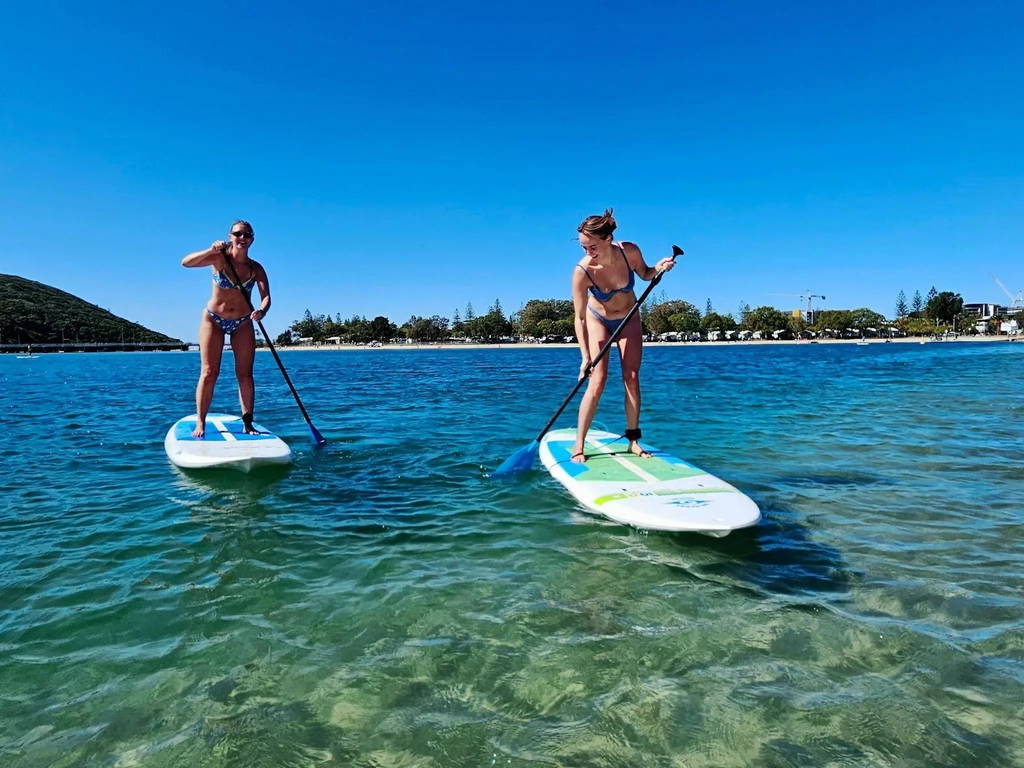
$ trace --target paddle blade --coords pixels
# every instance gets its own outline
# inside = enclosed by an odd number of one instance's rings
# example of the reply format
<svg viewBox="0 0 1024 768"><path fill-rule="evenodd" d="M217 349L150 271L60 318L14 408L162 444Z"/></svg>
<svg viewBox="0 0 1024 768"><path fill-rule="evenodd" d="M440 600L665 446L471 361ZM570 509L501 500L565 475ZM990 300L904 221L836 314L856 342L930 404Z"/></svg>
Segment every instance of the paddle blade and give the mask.
<svg viewBox="0 0 1024 768"><path fill-rule="evenodd" d="M314 444L318 446L322 446L326 444L326 440L318 430L310 423L309 425L311 433L311 439Z"/></svg>
<svg viewBox="0 0 1024 768"><path fill-rule="evenodd" d="M522 474L531 469L533 465L539 450L539 442L535 440L528 445L520 449L501 464L490 476L498 478L513 477Z"/></svg>

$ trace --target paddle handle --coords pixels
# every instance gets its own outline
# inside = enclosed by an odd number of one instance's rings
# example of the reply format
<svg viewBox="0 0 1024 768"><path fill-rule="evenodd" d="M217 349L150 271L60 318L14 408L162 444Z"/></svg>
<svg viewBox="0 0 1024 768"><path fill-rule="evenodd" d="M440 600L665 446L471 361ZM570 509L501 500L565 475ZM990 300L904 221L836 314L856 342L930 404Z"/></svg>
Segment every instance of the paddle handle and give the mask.
<svg viewBox="0 0 1024 768"><path fill-rule="evenodd" d="M304 407L298 394L290 379L282 362L261 321L256 321L268 347L272 353L295 400L305 420L310 427L315 430L310 418ZM238 274L233 265L232 259L228 253L228 245L222 249L227 264L251 312L255 312L255 308L251 301L249 293L245 290Z"/></svg>
<svg viewBox="0 0 1024 768"><path fill-rule="evenodd" d="M584 374L553 416L537 436L536 441L538 443L550 429L589 377L593 370L610 349L644 301L663 277L665 271L659 271L603 346L594 360L586 367ZM683 250L674 244L671 258L673 263L678 255L683 255Z"/></svg>

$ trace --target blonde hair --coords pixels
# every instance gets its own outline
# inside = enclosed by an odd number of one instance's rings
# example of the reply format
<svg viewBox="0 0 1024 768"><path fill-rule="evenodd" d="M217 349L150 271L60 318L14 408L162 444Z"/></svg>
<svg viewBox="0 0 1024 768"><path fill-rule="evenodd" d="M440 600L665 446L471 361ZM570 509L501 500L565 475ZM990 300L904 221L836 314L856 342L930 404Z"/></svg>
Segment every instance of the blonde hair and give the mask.
<svg viewBox="0 0 1024 768"><path fill-rule="evenodd" d="M604 240L610 239L612 234L617 227L617 223L612 215L613 209L609 208L604 211L603 215L595 215L589 216L578 226L577 232L597 237Z"/></svg>

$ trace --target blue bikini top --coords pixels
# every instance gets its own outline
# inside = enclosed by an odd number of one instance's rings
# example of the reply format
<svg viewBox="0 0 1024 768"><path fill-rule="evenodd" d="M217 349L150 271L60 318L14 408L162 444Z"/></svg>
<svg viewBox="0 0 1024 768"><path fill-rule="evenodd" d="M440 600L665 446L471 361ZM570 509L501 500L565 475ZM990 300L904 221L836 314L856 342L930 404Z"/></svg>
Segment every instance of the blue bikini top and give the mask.
<svg viewBox="0 0 1024 768"><path fill-rule="evenodd" d="M613 290L607 293L599 289L588 271L581 265L577 265L587 276L590 280L592 284L588 289L598 301L603 303L609 301L615 294L631 292L634 288L635 282L635 273L629 265L621 244L618 247L623 258L626 263L629 276L628 283L624 287Z"/></svg>
<svg viewBox="0 0 1024 768"><path fill-rule="evenodd" d="M214 284L223 289L237 289L239 288L226 274L224 270L220 270L212 279ZM255 285L256 279L254 275L250 275L250 278L244 282L242 287L246 293L251 293L253 286Z"/></svg>

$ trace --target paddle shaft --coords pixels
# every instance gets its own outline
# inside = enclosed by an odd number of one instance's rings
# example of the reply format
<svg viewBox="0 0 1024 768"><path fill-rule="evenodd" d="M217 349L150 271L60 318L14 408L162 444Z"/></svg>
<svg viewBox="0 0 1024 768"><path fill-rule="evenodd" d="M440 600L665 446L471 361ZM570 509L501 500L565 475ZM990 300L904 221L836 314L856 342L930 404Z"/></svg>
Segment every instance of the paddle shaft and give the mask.
<svg viewBox="0 0 1024 768"><path fill-rule="evenodd" d="M261 321L256 321L259 328L282 373L285 380L306 422L313 428L312 422L305 409L298 394L289 377L282 362ZM248 292L244 290L243 285L233 264L231 257L228 253L227 245L223 250L226 262L251 312L255 311Z"/></svg>
<svg viewBox="0 0 1024 768"><path fill-rule="evenodd" d="M664 272L659 272L644 291L601 349L596 357L587 367L584 374L553 416L537 436L536 441L538 443L550 429L589 377L591 373L601 359L605 356L644 301L662 278ZM678 247L674 247L672 257L673 263L677 255L684 253Z"/></svg>

